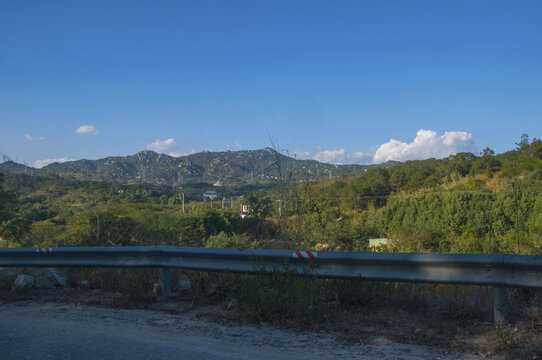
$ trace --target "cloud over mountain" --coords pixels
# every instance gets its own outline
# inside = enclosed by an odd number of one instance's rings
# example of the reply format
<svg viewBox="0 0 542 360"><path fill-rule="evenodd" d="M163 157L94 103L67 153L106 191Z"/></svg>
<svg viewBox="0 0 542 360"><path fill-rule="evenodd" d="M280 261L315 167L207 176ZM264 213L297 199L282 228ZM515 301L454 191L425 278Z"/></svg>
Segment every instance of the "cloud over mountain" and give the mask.
<svg viewBox="0 0 542 360"><path fill-rule="evenodd" d="M169 139L163 140L159 139L153 142L146 145L146 149L161 153L170 152L174 152L174 154L176 154L175 150L177 150L178 146L178 145L173 138L167 138Z"/></svg>
<svg viewBox="0 0 542 360"><path fill-rule="evenodd" d="M341 164L377 164L392 160L398 161L417 160L432 158L442 158L460 152L474 152L477 150L471 133L460 131L455 131L445 132L444 135L438 135L435 131L420 129L417 133L413 141L409 143L394 139L365 151L352 152L348 152L344 149L324 150L317 152L311 159L326 163ZM308 152L303 154L307 156Z"/></svg>
<svg viewBox="0 0 542 360"><path fill-rule="evenodd" d="M39 168L41 168L52 163L59 162L57 163L61 163L69 161L74 161L74 159L73 159L65 157L63 158L55 158L40 160L36 160L34 163L34 167Z"/></svg>
<svg viewBox="0 0 542 360"><path fill-rule="evenodd" d="M464 131L454 131L446 132L440 136L434 131L421 129L417 132L416 136L412 142L408 143L393 139L379 146L374 155L373 159L373 163L381 163L390 160L402 161L411 160L418 160L430 158L442 158L459 152L474 151L476 150L474 142L472 139L472 134Z"/></svg>
<svg viewBox="0 0 542 360"><path fill-rule="evenodd" d="M326 150L318 152L314 155L313 160L316 160L322 162L338 164L366 164L371 162L372 156L372 152L360 152L349 153L344 149L339 149L337 150Z"/></svg>

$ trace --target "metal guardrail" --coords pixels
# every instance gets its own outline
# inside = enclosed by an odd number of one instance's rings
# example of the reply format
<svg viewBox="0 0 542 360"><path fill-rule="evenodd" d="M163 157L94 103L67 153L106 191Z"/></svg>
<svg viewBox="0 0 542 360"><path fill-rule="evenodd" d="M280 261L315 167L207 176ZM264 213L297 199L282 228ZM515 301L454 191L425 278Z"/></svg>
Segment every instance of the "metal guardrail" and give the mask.
<svg viewBox="0 0 542 360"><path fill-rule="evenodd" d="M389 253L327 252L293 251L289 250L252 250L201 248L157 247L74 247L70 248L30 248L0 249L0 266L63 267L109 267L164 268L164 294L170 293L170 268L209 271L230 271L236 273L252 273L283 268L286 258L288 268L303 276L350 279L355 278L369 280L458 284L486 285L495 286L494 298L496 319L506 315L506 287L542 288L542 256L531 256L492 254L435 254Z"/></svg>
<svg viewBox="0 0 542 360"><path fill-rule="evenodd" d="M72 247L70 248L24 248L0 249L0 266L65 267L123 267L146 268L176 268L189 270L220 271L228 270L238 273L253 273L263 269L268 271L283 265L284 259L288 259L289 268L296 271L301 275L308 275L326 278L360 278L371 280L461 284L471 284L516 287L542 288L542 256L507 255L499 254L437 254L391 253L329 252L313 252L282 250L270 250L161 247Z"/></svg>

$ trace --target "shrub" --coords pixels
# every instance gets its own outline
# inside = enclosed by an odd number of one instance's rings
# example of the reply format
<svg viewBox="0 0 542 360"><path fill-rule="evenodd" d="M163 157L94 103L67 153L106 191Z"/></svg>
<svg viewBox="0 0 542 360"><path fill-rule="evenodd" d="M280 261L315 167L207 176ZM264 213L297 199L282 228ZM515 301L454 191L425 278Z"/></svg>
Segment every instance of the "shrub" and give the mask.
<svg viewBox="0 0 542 360"><path fill-rule="evenodd" d="M237 248L239 249L254 248L256 244L252 242L250 238L242 235L234 234L228 235L223 231L216 235L211 235L205 245L208 248Z"/></svg>
<svg viewBox="0 0 542 360"><path fill-rule="evenodd" d="M240 277L239 285L232 290L232 296L238 304L239 309L251 320L260 320L273 322L294 321L310 322L324 318L324 306L318 302L315 293L315 287L317 283L314 279L310 279L298 277L296 271L289 268L288 262L284 261L280 267L274 267L271 272L265 271L264 265L256 265L260 270L254 275L244 275Z"/></svg>

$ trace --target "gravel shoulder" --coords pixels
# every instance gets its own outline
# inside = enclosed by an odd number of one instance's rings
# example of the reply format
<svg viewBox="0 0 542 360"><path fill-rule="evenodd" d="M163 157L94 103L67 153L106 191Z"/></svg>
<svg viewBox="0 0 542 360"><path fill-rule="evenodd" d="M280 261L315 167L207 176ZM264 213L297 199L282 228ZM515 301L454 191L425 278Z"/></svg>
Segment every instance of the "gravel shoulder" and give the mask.
<svg viewBox="0 0 542 360"><path fill-rule="evenodd" d="M251 324L245 324L232 320L218 322L210 320L208 315L215 309L204 307L190 310L188 306L184 312L174 314L155 310L138 310L105 308L100 306L85 306L70 304L44 303L33 301L0 304L0 331L4 334L0 341L4 359L61 359L65 358L92 359L112 358L125 359L165 359L172 358L183 359L198 358L221 359L275 359L279 358L298 359L432 359L477 359L477 356L458 353L452 354L444 349L410 344L400 344L380 335L367 338L362 342L343 341L336 334L320 331L296 331Z"/></svg>

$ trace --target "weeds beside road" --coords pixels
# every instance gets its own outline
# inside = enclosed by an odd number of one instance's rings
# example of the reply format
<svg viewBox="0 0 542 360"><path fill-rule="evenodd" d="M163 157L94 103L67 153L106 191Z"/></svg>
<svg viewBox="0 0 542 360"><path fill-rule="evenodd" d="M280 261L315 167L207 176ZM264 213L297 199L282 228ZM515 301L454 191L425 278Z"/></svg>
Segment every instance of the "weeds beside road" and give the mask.
<svg viewBox="0 0 542 360"><path fill-rule="evenodd" d="M160 270L108 269L66 269L72 287L63 289L33 289L21 294L6 290L1 293L3 304L14 304L23 301L77 305L153 310L176 315L190 314L215 323L246 325L254 324L286 329L303 334L313 332L327 334L349 347L355 346L362 348L375 343L409 344L447 350L447 354L466 354L529 359L542 358L542 319L540 311L540 292L519 289L510 292L511 323L501 327L495 327L491 320L492 290L486 287L385 283L300 278L289 272L275 272L268 274L246 275L177 271L173 271L173 289L177 296L167 299L160 296ZM88 280L88 288L75 286L83 279Z"/></svg>

